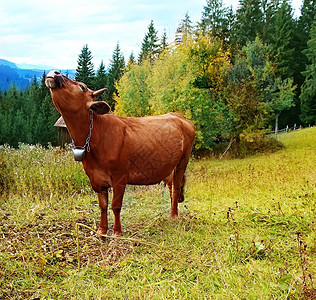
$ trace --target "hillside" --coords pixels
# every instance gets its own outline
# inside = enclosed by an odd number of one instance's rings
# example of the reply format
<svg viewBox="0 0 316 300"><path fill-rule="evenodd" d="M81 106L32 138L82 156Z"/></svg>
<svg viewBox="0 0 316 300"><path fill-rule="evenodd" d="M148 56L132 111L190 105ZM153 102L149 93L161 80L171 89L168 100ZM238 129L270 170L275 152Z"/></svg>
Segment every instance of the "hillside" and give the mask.
<svg viewBox="0 0 316 300"><path fill-rule="evenodd" d="M82 169L81 164L74 162L70 149L64 151L58 148L45 148L21 145L19 150L0 148L0 176L3 189L0 194L0 298L9 299L17 298L70 299L315 299L316 255L316 127L278 135L286 148L271 154L261 154L246 158L220 161L208 158L191 160L187 173L185 201L180 207L180 217L176 220L169 219L170 203L169 193L163 184L145 187L132 186L127 189L124 199L122 212L123 238L100 237L95 234L100 215L97 198L89 186L89 182ZM113 224L112 212L109 211L110 225Z"/></svg>
<svg viewBox="0 0 316 300"><path fill-rule="evenodd" d="M39 80L42 78L43 74L48 72L52 68L46 69L42 69L41 66L35 66L37 65L29 66L25 64L23 65L29 68L22 68L18 67L15 63L2 59L0 59L0 91L4 92L8 90L14 83L19 90L25 90L30 84L35 77ZM73 77L75 70L67 70L70 77ZM28 67L34 67L31 69Z"/></svg>

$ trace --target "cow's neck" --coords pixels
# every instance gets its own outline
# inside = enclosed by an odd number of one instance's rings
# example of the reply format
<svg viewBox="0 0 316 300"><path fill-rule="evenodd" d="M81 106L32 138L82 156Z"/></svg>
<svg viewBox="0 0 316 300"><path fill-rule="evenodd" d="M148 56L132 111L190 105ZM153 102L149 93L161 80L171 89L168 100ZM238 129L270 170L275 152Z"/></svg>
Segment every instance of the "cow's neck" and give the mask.
<svg viewBox="0 0 316 300"><path fill-rule="evenodd" d="M75 114L71 113L68 114L64 112L63 117L71 137L73 140L75 146L84 146L85 143L89 133L90 123L90 112L88 111L82 111L84 112L79 112Z"/></svg>

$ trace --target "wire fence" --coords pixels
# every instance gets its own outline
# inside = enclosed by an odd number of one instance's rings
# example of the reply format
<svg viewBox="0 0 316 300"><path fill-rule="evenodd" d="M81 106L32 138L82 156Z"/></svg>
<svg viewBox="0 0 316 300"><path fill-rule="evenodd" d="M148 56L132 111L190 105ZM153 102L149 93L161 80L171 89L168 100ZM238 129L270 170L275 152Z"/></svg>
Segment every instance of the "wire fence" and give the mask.
<svg viewBox="0 0 316 300"><path fill-rule="evenodd" d="M283 133L286 133L292 131L303 129L303 126L301 125L297 126L295 123L293 127L291 127L287 125L286 128L282 129L275 130L268 132L268 135L273 135L273 134L275 135ZM311 127L310 124L309 127Z"/></svg>

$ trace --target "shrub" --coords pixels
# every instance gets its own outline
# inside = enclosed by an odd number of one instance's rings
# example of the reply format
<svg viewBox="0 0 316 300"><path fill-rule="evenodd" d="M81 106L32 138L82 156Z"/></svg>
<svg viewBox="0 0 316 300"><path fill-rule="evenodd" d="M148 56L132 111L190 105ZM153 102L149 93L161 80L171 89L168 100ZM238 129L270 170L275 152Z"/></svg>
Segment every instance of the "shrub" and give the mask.
<svg viewBox="0 0 316 300"><path fill-rule="evenodd" d="M0 149L0 194L3 194L5 191L10 190L10 186L14 185L14 170L13 166L12 161L10 161L6 160L6 156Z"/></svg>

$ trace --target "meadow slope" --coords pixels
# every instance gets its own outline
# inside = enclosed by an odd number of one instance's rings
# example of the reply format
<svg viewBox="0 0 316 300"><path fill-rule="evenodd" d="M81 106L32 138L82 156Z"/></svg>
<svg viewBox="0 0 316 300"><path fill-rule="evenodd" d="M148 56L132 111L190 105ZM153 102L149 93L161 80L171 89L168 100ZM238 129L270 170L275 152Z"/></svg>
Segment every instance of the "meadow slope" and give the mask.
<svg viewBox="0 0 316 300"><path fill-rule="evenodd" d="M242 159L223 160L205 159L192 159L187 170L186 200L181 206L178 220L169 220L170 201L167 189L162 184L148 187L128 187L123 204L122 219L124 234L122 239L102 238L95 234L100 215L96 196L92 191L80 164L73 161L71 153L57 148L45 148L21 145L19 150L2 147L0 151L0 299L7 299L311 299L315 298L316 255L316 127L277 136L286 148L274 153L257 155ZM109 211L111 225L114 219Z"/></svg>

